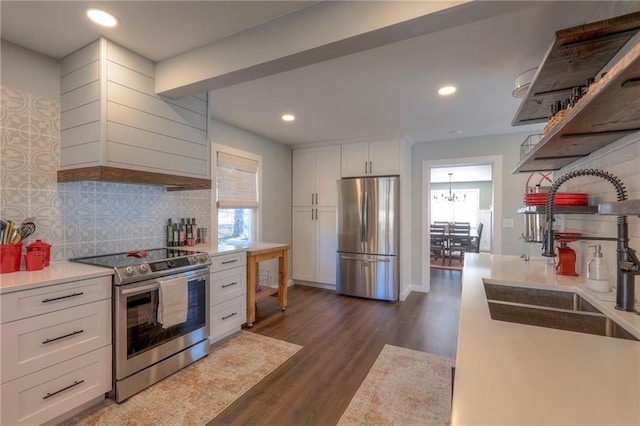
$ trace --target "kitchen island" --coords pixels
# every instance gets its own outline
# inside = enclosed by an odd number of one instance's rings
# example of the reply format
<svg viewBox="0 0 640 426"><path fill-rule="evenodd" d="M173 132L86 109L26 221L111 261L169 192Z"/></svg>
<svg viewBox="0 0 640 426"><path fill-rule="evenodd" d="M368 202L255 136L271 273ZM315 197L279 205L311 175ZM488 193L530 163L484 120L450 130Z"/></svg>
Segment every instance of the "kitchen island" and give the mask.
<svg viewBox="0 0 640 426"><path fill-rule="evenodd" d="M462 292L452 415L452 425L502 425L533 424L578 425L640 425L640 342L500 321L491 319L483 282L568 291L575 291L635 336L640 338L640 315L614 310L614 302L605 302L596 298L594 293L583 288L584 277L555 276L553 265L546 264L545 259L539 258L526 262L519 257L483 254L467 254L462 277Z"/></svg>

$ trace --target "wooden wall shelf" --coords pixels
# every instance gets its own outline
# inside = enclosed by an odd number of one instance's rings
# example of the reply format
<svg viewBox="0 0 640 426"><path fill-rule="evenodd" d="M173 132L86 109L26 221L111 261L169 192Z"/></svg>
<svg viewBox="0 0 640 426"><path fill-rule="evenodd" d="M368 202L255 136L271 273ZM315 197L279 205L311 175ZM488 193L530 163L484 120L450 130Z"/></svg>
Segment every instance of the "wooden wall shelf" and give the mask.
<svg viewBox="0 0 640 426"><path fill-rule="evenodd" d="M77 169L61 170L57 172L57 180L60 184L61 182L84 181L106 181L137 184L142 184L164 186L169 190L198 190L211 188L211 179L206 179L166 174L152 172L132 170L103 166L97 166L93 167L86 167Z"/></svg>
<svg viewBox="0 0 640 426"><path fill-rule="evenodd" d="M550 130L513 169L513 173L557 170L629 134L640 131L640 42L629 50L589 91L567 114L561 122ZM572 87L584 85L587 78L593 78L626 42L640 30L640 12L557 32L557 38L532 82L528 95L522 102L512 125L527 124L546 120L551 103L557 100L566 98Z"/></svg>
<svg viewBox="0 0 640 426"><path fill-rule="evenodd" d="M628 200L609 203L602 203L598 205L598 214L603 215L638 215L640 218L640 199L636 199L632 200Z"/></svg>

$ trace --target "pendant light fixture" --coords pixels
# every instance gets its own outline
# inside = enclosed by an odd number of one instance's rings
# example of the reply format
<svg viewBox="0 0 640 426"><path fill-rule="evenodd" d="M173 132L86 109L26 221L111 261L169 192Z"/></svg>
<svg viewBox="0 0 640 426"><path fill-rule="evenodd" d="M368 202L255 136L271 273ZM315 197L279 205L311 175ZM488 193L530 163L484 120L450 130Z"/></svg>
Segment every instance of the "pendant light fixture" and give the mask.
<svg viewBox="0 0 640 426"><path fill-rule="evenodd" d="M452 172L448 173L449 179L449 190L448 195L444 193L440 194L440 197L434 195L434 199L438 201L457 202L462 202L466 200L466 194L463 193L462 196L453 194L452 189Z"/></svg>

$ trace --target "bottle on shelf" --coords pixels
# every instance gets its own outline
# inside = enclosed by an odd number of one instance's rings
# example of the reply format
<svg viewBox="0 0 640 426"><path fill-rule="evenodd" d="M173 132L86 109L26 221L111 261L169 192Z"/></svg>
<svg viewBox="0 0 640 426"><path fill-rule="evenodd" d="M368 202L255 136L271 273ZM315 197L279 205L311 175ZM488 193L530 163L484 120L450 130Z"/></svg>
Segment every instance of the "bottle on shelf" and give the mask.
<svg viewBox="0 0 640 426"><path fill-rule="evenodd" d="M173 225L174 233L174 241L173 245L176 246L180 245L179 244L179 225L178 223L174 223Z"/></svg>
<svg viewBox="0 0 640 426"><path fill-rule="evenodd" d="M186 245L186 231L185 226L186 226L184 217L183 219L182 217L179 226L179 245L182 246Z"/></svg>
<svg viewBox="0 0 640 426"><path fill-rule="evenodd" d="M174 245L174 231L172 221L169 217L166 232L167 239L166 242L168 247L170 247Z"/></svg>
<svg viewBox="0 0 640 426"><path fill-rule="evenodd" d="M187 218L186 221L185 229L186 237L186 246L190 246L194 245L193 240L193 234L192 232L193 230L190 218Z"/></svg>
<svg viewBox="0 0 640 426"><path fill-rule="evenodd" d="M194 218L191 219L192 233L193 243L192 245L198 244L199 243L198 238L198 234L197 230L196 219Z"/></svg>

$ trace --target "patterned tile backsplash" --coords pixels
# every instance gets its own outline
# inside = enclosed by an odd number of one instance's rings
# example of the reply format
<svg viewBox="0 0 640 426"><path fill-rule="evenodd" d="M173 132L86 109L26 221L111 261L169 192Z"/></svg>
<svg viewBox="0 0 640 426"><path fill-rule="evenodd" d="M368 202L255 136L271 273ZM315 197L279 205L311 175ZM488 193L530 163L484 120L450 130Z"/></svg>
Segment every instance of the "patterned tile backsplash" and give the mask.
<svg viewBox="0 0 640 426"><path fill-rule="evenodd" d="M62 261L71 258L96 254L165 246L165 227L168 219L195 218L199 225L210 227L211 191L166 191L163 187L105 182L85 182L57 183L56 174L60 164L59 101L2 86L0 92L0 217L20 223L27 217L35 216L36 232L24 242L26 246L38 238L52 244L52 261Z"/></svg>

